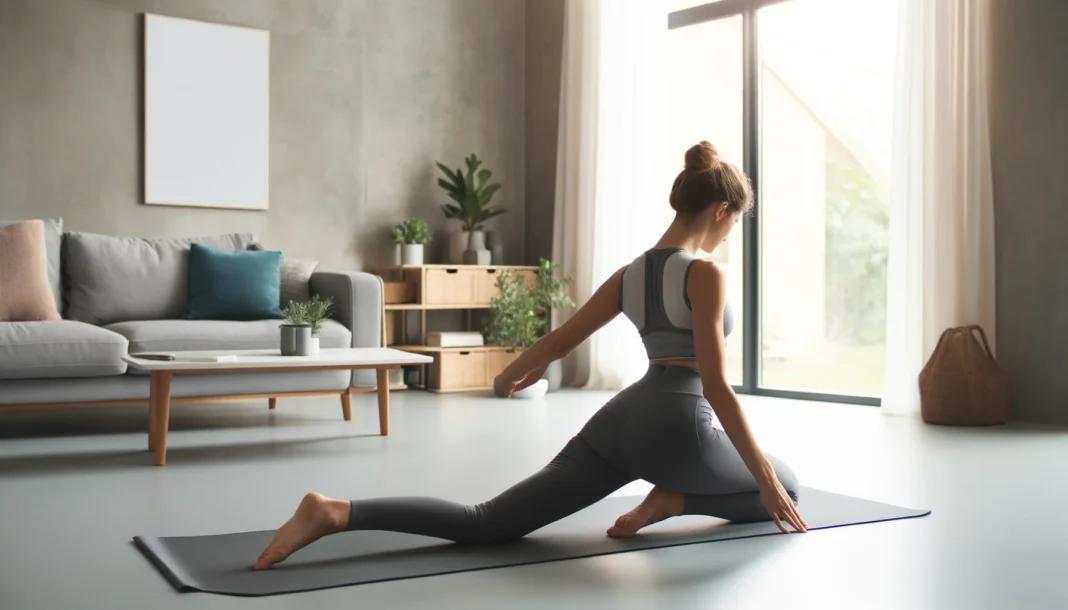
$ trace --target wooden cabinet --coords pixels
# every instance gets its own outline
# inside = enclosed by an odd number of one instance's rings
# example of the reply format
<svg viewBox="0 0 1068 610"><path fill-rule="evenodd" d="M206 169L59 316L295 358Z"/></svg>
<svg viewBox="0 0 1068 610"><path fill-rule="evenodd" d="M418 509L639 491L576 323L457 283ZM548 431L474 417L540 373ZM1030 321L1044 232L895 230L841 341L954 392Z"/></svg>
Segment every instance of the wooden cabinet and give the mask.
<svg viewBox="0 0 1068 610"><path fill-rule="evenodd" d="M427 265L416 267L390 266L370 268L371 272L386 276L386 283L392 285L387 303L391 305L401 304L391 295L401 291L400 284L405 283L408 297L404 304L428 308L477 309L488 308L490 300L499 294L496 284L499 277L509 271L523 275L531 286L536 280L535 267L497 267Z"/></svg>
<svg viewBox="0 0 1068 610"><path fill-rule="evenodd" d="M497 280L506 272L511 271L523 275L530 286L536 282L535 267L446 265L400 266L371 266L368 271L380 275L388 283L404 284L407 288L406 302L397 302L401 288L396 286L383 308L383 344L395 348L434 356L434 363L420 368L420 383L424 388L436 391L465 391L490 389L495 377L519 355L516 351L502 346L486 346L455 348L427 347L427 311L440 310L486 310L492 299L498 295ZM419 336L409 336L410 315L419 315ZM470 316L465 316L465 326L470 326Z"/></svg>
<svg viewBox="0 0 1068 610"><path fill-rule="evenodd" d="M426 389L443 392L481 390L492 388L494 378L519 356L519 352L511 349L499 346L488 346L465 348L438 348L409 346L405 349L428 354L434 358L427 380Z"/></svg>
<svg viewBox="0 0 1068 610"><path fill-rule="evenodd" d="M479 271L460 268L428 269L423 276L425 289L423 303L430 305L469 305L474 306L480 303L479 299L481 274Z"/></svg>

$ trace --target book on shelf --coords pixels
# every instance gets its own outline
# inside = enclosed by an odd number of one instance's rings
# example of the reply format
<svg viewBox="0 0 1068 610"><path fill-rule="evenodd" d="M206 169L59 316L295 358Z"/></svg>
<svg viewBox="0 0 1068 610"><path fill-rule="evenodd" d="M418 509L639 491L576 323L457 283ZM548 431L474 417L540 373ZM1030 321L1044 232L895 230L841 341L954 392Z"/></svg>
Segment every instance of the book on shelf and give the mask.
<svg viewBox="0 0 1068 610"><path fill-rule="evenodd" d="M449 331L447 332L431 332L427 333L427 346L432 347L441 347L445 348L454 347L477 347L485 345L484 336L480 332L460 331Z"/></svg>

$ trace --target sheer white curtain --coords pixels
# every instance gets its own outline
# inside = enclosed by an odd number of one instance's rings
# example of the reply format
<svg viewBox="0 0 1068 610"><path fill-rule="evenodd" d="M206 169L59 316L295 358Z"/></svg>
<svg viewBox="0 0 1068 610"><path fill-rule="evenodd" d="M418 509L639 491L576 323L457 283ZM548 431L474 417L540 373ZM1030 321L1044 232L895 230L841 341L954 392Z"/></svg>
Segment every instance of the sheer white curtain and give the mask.
<svg viewBox="0 0 1068 610"><path fill-rule="evenodd" d="M913 414L919 411L918 373L931 353L943 329L953 326L978 323L985 329L995 350L994 222L987 103L987 83L990 0L900 0L893 159L890 195L890 253L888 265L886 368L882 406L887 414Z"/></svg>
<svg viewBox="0 0 1068 610"><path fill-rule="evenodd" d="M566 9L555 205L553 257L563 273L575 277L574 296L577 303L584 303L609 276L653 244L667 225L658 221L657 206L666 206L666 187L662 182L662 81L664 44L667 31L667 14L660 2L625 0L567 0ZM647 364L637 333L620 317L596 335L564 363L564 383L595 389L618 389L639 375ZM558 324L571 312L559 312Z"/></svg>

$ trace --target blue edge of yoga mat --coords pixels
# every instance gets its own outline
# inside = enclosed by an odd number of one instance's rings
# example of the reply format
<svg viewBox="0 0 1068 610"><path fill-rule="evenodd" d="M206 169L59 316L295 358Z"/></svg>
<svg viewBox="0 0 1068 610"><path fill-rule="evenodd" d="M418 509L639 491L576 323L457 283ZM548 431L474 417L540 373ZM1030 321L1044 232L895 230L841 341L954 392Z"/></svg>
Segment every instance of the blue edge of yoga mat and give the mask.
<svg viewBox="0 0 1068 610"><path fill-rule="evenodd" d="M164 537L136 536L133 542L178 592L200 591L239 596L263 596L514 566L684 545L776 535L783 535L774 523L731 523L707 517L689 516L673 518L643 529L639 535L624 539L608 538L604 532L618 516L634 507L644 496L613 496L535 532L518 542L497 545L466 546L427 537L380 531L345 532L329 536L295 553L286 561L267 571L252 571L252 564L274 534L272 530L204 536ZM798 508L812 530L914 518L929 515L930 510L916 510L803 487Z"/></svg>

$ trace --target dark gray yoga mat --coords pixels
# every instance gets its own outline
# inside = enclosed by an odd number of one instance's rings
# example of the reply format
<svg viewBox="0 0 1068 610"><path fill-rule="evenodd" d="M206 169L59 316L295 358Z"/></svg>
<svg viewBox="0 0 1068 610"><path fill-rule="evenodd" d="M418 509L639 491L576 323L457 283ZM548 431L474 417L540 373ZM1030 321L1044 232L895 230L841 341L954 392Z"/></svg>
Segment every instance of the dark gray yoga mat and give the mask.
<svg viewBox="0 0 1068 610"><path fill-rule="evenodd" d="M273 531L182 537L137 536L133 541L178 591L201 591L244 596L260 596L536 563L664 547L781 534L773 523L734 524L706 517L687 516L671 519L646 528L637 536L627 539L610 539L604 533L619 515L633 508L644 496L626 496L609 498L535 532L518 542L503 545L467 547L431 538L381 531L346 532L321 539L269 570L257 572L251 566L273 536ZM807 488L801 492L799 509L812 530L925 516L931 511L909 509Z"/></svg>

